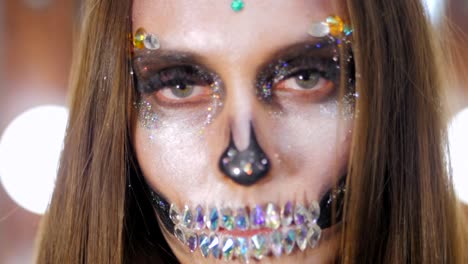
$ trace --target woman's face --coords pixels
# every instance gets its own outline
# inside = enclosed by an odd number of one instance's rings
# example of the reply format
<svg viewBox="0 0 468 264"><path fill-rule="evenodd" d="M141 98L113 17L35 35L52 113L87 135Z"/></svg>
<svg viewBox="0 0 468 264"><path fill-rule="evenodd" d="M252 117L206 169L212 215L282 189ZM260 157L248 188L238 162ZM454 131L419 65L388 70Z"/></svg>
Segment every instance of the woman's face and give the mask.
<svg viewBox="0 0 468 264"><path fill-rule="evenodd" d="M139 117L135 125L134 142L138 161L147 182L156 192L181 209L186 205L193 210L199 204L206 213L210 208L231 209L235 213L243 207L248 215L257 205L273 204L279 214L288 200L295 207L301 204L308 206L317 201L346 173L352 126L352 103L338 99L339 66L336 46L307 33L313 22L323 21L330 15L343 15L328 0L288 1L270 1L246 0L243 11L235 12L230 7L232 1L135 0L133 8L133 30L143 27L147 32L158 36L161 47L157 50L136 50L133 61L137 84L141 97L136 104ZM232 134L232 142L241 151L246 149L254 138L268 159L269 169L263 168L262 176L246 185L231 178L221 169L222 157L230 142ZM333 261L337 250L338 226L323 229L319 247L302 251L296 247L290 255L283 252L279 258L268 255L263 258L263 263L325 263ZM204 258L198 249L193 253L172 234L162 226L165 237L181 263L195 263L216 262L212 256ZM244 237L249 241L260 232L273 244L271 236L273 229L263 228L243 230L220 228L214 232L205 227L196 234L218 235L220 239ZM244 162L241 168L246 173L252 173L251 165Z"/></svg>

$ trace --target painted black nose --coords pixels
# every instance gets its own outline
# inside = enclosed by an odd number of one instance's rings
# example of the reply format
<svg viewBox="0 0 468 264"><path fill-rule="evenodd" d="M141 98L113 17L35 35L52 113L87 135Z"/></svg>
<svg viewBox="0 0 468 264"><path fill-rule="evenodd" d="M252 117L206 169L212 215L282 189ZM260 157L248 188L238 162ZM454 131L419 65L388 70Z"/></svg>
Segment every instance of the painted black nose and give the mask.
<svg viewBox="0 0 468 264"><path fill-rule="evenodd" d="M235 182L241 185L248 186L252 185L266 176L270 169L270 160L260 146L257 141L254 129L252 125L250 125L250 133L249 146L244 151L239 151L234 142L231 131L229 144L227 148L220 158L219 163L220 170L227 176Z"/></svg>

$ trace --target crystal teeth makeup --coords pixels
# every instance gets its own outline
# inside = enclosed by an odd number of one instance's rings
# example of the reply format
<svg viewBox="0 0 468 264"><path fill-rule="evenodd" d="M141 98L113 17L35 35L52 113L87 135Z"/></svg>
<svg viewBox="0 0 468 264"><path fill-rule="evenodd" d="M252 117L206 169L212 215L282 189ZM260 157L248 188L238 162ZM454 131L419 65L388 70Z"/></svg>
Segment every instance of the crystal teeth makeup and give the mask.
<svg viewBox="0 0 468 264"><path fill-rule="evenodd" d="M208 207L200 205L193 207L186 205L180 214L177 205L171 204L169 214L175 225L173 235L191 252L199 251L203 257L211 256L217 259L231 260L236 259L247 261L251 258L259 260L269 256L279 257L283 255L291 254L295 248L300 251L317 247L321 237L322 229L317 225L317 221L320 216L319 202L313 201L307 204L301 203L294 203L287 201L281 208L275 203L268 203L260 205L256 205L251 208L247 207L234 209L230 207L224 206L219 209L215 206ZM253 217L249 220L256 224L248 225L248 213ZM206 208L211 208L208 215L202 216Z"/></svg>

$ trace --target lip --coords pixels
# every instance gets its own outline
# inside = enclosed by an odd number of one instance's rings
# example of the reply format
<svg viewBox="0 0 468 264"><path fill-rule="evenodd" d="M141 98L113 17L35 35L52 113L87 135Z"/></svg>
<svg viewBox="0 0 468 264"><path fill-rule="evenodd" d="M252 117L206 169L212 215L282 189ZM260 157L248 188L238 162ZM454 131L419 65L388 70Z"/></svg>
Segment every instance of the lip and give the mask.
<svg viewBox="0 0 468 264"><path fill-rule="evenodd" d="M217 232L224 235L225 235L237 237L251 237L260 234L268 234L272 232L274 230L267 228L261 228L259 229L244 230L240 230L234 229L236 230L230 230L222 229Z"/></svg>

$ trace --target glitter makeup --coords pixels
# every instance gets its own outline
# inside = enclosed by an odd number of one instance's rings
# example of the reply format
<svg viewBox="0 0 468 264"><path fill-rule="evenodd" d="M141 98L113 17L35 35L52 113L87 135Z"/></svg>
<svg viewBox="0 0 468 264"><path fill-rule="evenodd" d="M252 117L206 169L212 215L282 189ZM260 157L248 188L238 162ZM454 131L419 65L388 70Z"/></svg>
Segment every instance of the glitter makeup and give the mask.
<svg viewBox="0 0 468 264"><path fill-rule="evenodd" d="M344 176L335 187L328 190L319 201L294 202L290 201L283 204L277 204L272 202L253 206L233 207L214 205L183 206L170 203L162 195L150 190L153 200L153 205L157 212L160 220L166 229L178 239L190 252L199 253L206 258L223 258L228 261L238 259L245 261L253 258L259 260L268 257L277 257L290 254L294 251L303 251L308 248L313 249L319 246L322 231L340 222L342 217L346 178ZM336 213L332 214L333 208L336 208Z"/></svg>

